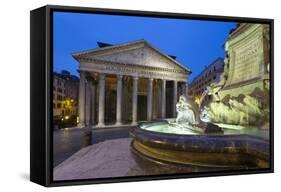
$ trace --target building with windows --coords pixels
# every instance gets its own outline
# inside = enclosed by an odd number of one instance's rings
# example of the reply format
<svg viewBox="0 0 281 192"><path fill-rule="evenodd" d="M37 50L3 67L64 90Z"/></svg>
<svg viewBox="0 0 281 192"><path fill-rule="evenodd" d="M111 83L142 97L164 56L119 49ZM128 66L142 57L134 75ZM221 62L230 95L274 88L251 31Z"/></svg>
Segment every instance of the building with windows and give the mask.
<svg viewBox="0 0 281 192"><path fill-rule="evenodd" d="M53 116L60 119L65 117L66 115L68 119L71 116L76 116L77 118L78 112L78 97L79 83L79 79L76 75L71 75L70 72L66 71L67 70L63 70L59 73L54 72L53 75Z"/></svg>
<svg viewBox="0 0 281 192"><path fill-rule="evenodd" d="M78 98L79 82L79 78L77 76L69 74L71 73L65 70L62 70L60 74L60 78L61 76L65 81L65 96L70 99L76 99Z"/></svg>
<svg viewBox="0 0 281 192"><path fill-rule="evenodd" d="M200 74L193 79L193 80L189 85L188 91L189 95L191 95L195 98L201 99L200 98L201 96L207 88L211 83L216 83L220 81L221 79L221 74L223 73L224 69L224 59L219 57L206 67L205 68ZM208 100L211 98L206 97L206 100Z"/></svg>
<svg viewBox="0 0 281 192"><path fill-rule="evenodd" d="M63 102L65 98L65 81L61 76L61 75L57 73L53 73L53 114L54 118L60 118L63 113Z"/></svg>

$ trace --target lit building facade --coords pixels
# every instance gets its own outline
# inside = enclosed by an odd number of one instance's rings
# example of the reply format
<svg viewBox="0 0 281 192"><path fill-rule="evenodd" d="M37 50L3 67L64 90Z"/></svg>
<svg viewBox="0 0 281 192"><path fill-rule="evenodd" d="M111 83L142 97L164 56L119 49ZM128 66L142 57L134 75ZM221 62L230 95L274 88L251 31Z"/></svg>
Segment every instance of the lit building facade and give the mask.
<svg viewBox="0 0 281 192"><path fill-rule="evenodd" d="M201 99L200 98L201 96L207 88L211 83L218 83L221 79L221 74L223 73L224 69L224 59L219 57L205 68L199 75L195 77L193 81L189 84L188 93L195 98ZM206 96L205 101L211 100L209 99L211 98L207 97Z"/></svg>
<svg viewBox="0 0 281 192"><path fill-rule="evenodd" d="M270 26L267 24L243 23L239 23L236 29L230 32L228 40L225 43L225 50L226 54L224 71L220 82L209 87L209 93L214 99L208 107L210 119L214 122L229 124L233 124L245 126L254 126L263 129L269 129L270 115L270 72Z"/></svg>
<svg viewBox="0 0 281 192"><path fill-rule="evenodd" d="M63 113L63 102L65 98L65 80L57 73L53 73L53 115L55 119L59 119Z"/></svg>
<svg viewBox="0 0 281 192"><path fill-rule="evenodd" d="M79 78L76 76L72 75L67 71L62 69L61 73L53 73L53 116L58 118L62 118L65 116L69 117L70 116L76 116L77 118L78 112L78 98L79 82Z"/></svg>
<svg viewBox="0 0 281 192"><path fill-rule="evenodd" d="M149 121L155 119L162 119L176 116L176 105L179 95L185 93L185 88L190 70L185 67L173 58L165 54L144 40L140 40L123 44L104 46L96 49L80 52L73 55L80 65L78 70L80 73L79 98L79 116L80 126L91 125L98 127L103 127L107 124L113 124L117 126L125 124L131 124L135 125L139 121Z"/></svg>

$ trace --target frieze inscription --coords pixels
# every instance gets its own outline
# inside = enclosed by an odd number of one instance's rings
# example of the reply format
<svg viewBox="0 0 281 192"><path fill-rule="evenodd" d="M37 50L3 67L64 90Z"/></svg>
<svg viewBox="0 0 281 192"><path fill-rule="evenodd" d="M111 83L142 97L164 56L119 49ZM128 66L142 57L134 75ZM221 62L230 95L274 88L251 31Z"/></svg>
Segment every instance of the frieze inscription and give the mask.
<svg viewBox="0 0 281 192"><path fill-rule="evenodd" d="M126 66L128 67L118 66L114 66L109 64L107 65L96 64L90 63L85 63L80 66L80 70L92 71L95 72L107 74L119 74L131 76L136 76L148 78L163 79L168 79L182 81L186 82L187 78L187 74L173 73L175 72L165 71L160 71L151 69L147 69L132 67Z"/></svg>

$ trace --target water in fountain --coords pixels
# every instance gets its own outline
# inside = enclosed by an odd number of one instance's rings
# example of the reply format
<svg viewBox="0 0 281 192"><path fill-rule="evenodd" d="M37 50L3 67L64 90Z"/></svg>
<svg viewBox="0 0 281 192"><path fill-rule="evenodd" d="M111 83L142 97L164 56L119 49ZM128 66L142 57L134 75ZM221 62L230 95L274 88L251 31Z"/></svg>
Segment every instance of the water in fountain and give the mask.
<svg viewBox="0 0 281 192"><path fill-rule="evenodd" d="M226 106L221 102L216 102L212 103L209 108L205 106L200 108L196 105L190 97L181 95L176 105L177 115L176 119L167 119L158 121L142 123L139 128L155 132L185 135L212 134L225 134L229 135L236 134L247 134L259 136L267 138L269 137L268 131L259 130L255 127L245 127L237 125L229 124L225 124L225 123L237 117L232 114L234 113L230 114L229 110L225 110L221 108ZM248 113L250 114L258 111L256 106L252 100L246 96L244 100L249 107L244 106ZM219 123L216 123L215 118L223 118L227 120L224 124ZM232 105L227 108L228 109L237 103L230 101ZM208 90L204 93L204 97L208 94ZM223 111L224 115L221 115ZM240 120L242 118L236 118ZM221 112L217 113L214 112Z"/></svg>

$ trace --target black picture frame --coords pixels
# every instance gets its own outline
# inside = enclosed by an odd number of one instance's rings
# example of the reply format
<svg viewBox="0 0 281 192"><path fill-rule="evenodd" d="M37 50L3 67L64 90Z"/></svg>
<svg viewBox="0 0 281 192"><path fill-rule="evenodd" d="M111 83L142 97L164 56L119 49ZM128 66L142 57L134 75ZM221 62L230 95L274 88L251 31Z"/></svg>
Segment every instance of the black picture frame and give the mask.
<svg viewBox="0 0 281 192"><path fill-rule="evenodd" d="M266 173L273 173L274 171L274 98L274 76L274 19L269 19L223 16L203 15L179 13L155 12L132 10L104 9L99 8L77 7L49 5L33 10L30 13L30 78L30 128L30 180L38 184L49 187L54 186L93 184L102 183L125 182L166 179L189 178L232 175ZM270 52L270 138L270 168L266 169L258 170L230 171L216 172L183 174L154 176L141 176L98 179L77 180L65 181L54 181L52 177L53 168L52 163L52 145L53 141L52 134L52 112L51 108L52 94L52 80L53 58L53 11L88 13L134 16L165 18L191 19L198 20L223 21L258 23L270 24L270 43L271 47Z"/></svg>

